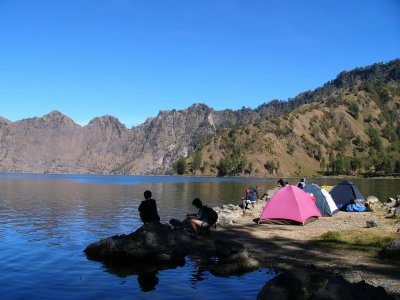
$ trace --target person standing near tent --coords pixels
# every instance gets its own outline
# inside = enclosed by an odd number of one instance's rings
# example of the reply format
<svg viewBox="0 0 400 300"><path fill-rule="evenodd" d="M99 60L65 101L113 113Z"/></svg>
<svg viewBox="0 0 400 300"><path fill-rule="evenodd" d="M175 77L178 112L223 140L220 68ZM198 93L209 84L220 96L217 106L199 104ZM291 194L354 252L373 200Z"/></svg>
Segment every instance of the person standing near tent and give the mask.
<svg viewBox="0 0 400 300"><path fill-rule="evenodd" d="M158 214L156 202L153 198L152 200L152 195L151 191L147 190L144 192L144 196L145 200L142 201L138 208L141 220L145 224L155 221L159 222L160 218Z"/></svg>
<svg viewBox="0 0 400 300"><path fill-rule="evenodd" d="M303 189L304 188L306 184L305 181L306 181L304 177L302 178L301 178L299 183L297 185L298 188Z"/></svg>
<svg viewBox="0 0 400 300"><path fill-rule="evenodd" d="M283 187L285 186L285 181L284 183L283 179L279 179L277 182L278 187L282 188Z"/></svg>

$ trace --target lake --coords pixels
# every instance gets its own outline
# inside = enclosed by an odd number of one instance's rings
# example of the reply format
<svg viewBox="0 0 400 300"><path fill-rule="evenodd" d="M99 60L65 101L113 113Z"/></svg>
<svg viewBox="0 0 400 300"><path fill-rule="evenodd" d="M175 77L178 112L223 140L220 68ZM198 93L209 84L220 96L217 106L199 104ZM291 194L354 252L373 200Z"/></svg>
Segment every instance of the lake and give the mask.
<svg viewBox="0 0 400 300"><path fill-rule="evenodd" d="M162 223L174 218L182 219L187 212L196 212L190 202L197 196L206 204L213 206L231 203L238 204L245 188L250 184L259 186L262 192L275 186L276 179L187 177L165 176L121 176L22 174L0 174L0 256L3 261L0 273L0 283L2 287L1 299L177 299L197 297L204 299L254 299L266 281L276 275L272 270L263 269L240 276L216 277L209 272L209 267L216 261L203 261L194 256L188 257L184 265L169 269L142 274L134 266L124 265L114 266L88 260L83 251L88 244L116 234L128 234L141 226L137 209L143 198L143 192L147 189L151 190L157 202ZM400 193L400 179L358 179L352 181L357 184L364 196L374 195L384 201L389 196L394 197ZM308 179L318 184L334 185L341 180L330 178ZM288 179L294 185L299 179Z"/></svg>

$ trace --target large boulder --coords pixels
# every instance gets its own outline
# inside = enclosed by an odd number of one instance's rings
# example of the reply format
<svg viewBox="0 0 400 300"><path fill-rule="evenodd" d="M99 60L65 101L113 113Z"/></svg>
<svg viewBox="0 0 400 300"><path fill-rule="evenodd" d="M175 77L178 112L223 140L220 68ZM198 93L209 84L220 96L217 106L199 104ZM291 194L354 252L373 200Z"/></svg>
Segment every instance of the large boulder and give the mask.
<svg viewBox="0 0 400 300"><path fill-rule="evenodd" d="M384 204L387 208L393 208L397 206L398 205L397 200L391 197L390 196Z"/></svg>
<svg viewBox="0 0 400 300"><path fill-rule="evenodd" d="M182 259L186 255L194 251L198 245L199 241L193 239L188 235L184 229L180 230L173 230L170 226L156 222L152 222L144 225L134 232L128 235L116 235L96 242L89 245L84 251L90 259L103 261L113 259L122 259L142 261L145 260L156 262L165 262Z"/></svg>
<svg viewBox="0 0 400 300"><path fill-rule="evenodd" d="M251 257L250 257L248 252L244 245L238 242L229 240L220 240L218 239L214 241L215 247L215 251L218 257L218 263L213 267L211 271L213 275L220 276L227 276L247 273L248 272L253 271L259 268L259 264L258 261Z"/></svg>
<svg viewBox="0 0 400 300"><path fill-rule="evenodd" d="M362 281L355 283L350 283L341 276L332 274L314 269L303 268L299 268L281 274L266 283L257 296L257 300L265 300L263 299L273 300L277 299L282 300L297 299L295 300L340 299L353 300L364 299L395 299L386 293L384 287L375 287Z"/></svg>
<svg viewBox="0 0 400 300"><path fill-rule="evenodd" d="M379 203L379 199L375 196L368 196L367 198L367 202L369 202L373 204L375 203Z"/></svg>
<svg viewBox="0 0 400 300"><path fill-rule="evenodd" d="M218 214L218 219L217 224L224 226L230 225L234 223L237 223L238 220L243 217L243 212L241 208L237 205L234 205L231 204L227 205L223 205L219 207L214 208L215 210Z"/></svg>
<svg viewBox="0 0 400 300"><path fill-rule="evenodd" d="M400 206L398 207L397 207L394 209L393 216L398 219L400 219Z"/></svg>
<svg viewBox="0 0 400 300"><path fill-rule="evenodd" d="M382 250L380 254L382 258L395 259L400 259L400 240L393 240Z"/></svg>

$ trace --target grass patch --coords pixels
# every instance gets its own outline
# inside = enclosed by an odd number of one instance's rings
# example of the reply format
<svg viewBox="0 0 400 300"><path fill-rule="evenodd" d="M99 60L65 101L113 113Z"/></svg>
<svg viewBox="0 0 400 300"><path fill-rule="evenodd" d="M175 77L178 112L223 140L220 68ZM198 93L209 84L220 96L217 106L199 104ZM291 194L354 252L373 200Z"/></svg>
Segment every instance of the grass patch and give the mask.
<svg viewBox="0 0 400 300"><path fill-rule="evenodd" d="M387 246L389 242L398 238L396 233L387 231L377 228L367 228L369 229L362 228L364 229L337 231L329 231L320 236L320 240L323 241L339 245L344 248L369 248L377 250L380 250Z"/></svg>

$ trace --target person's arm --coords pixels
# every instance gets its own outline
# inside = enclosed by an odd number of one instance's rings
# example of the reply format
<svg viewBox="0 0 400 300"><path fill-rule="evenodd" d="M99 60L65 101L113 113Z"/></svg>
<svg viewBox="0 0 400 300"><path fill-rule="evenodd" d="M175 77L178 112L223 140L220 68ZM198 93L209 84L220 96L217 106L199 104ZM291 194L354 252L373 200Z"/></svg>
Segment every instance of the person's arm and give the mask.
<svg viewBox="0 0 400 300"><path fill-rule="evenodd" d="M138 211L142 211L143 209L143 201L142 201L138 208Z"/></svg>
<svg viewBox="0 0 400 300"><path fill-rule="evenodd" d="M198 216L198 214L197 213L194 213L190 214L186 214L186 217L189 218L197 218Z"/></svg>

